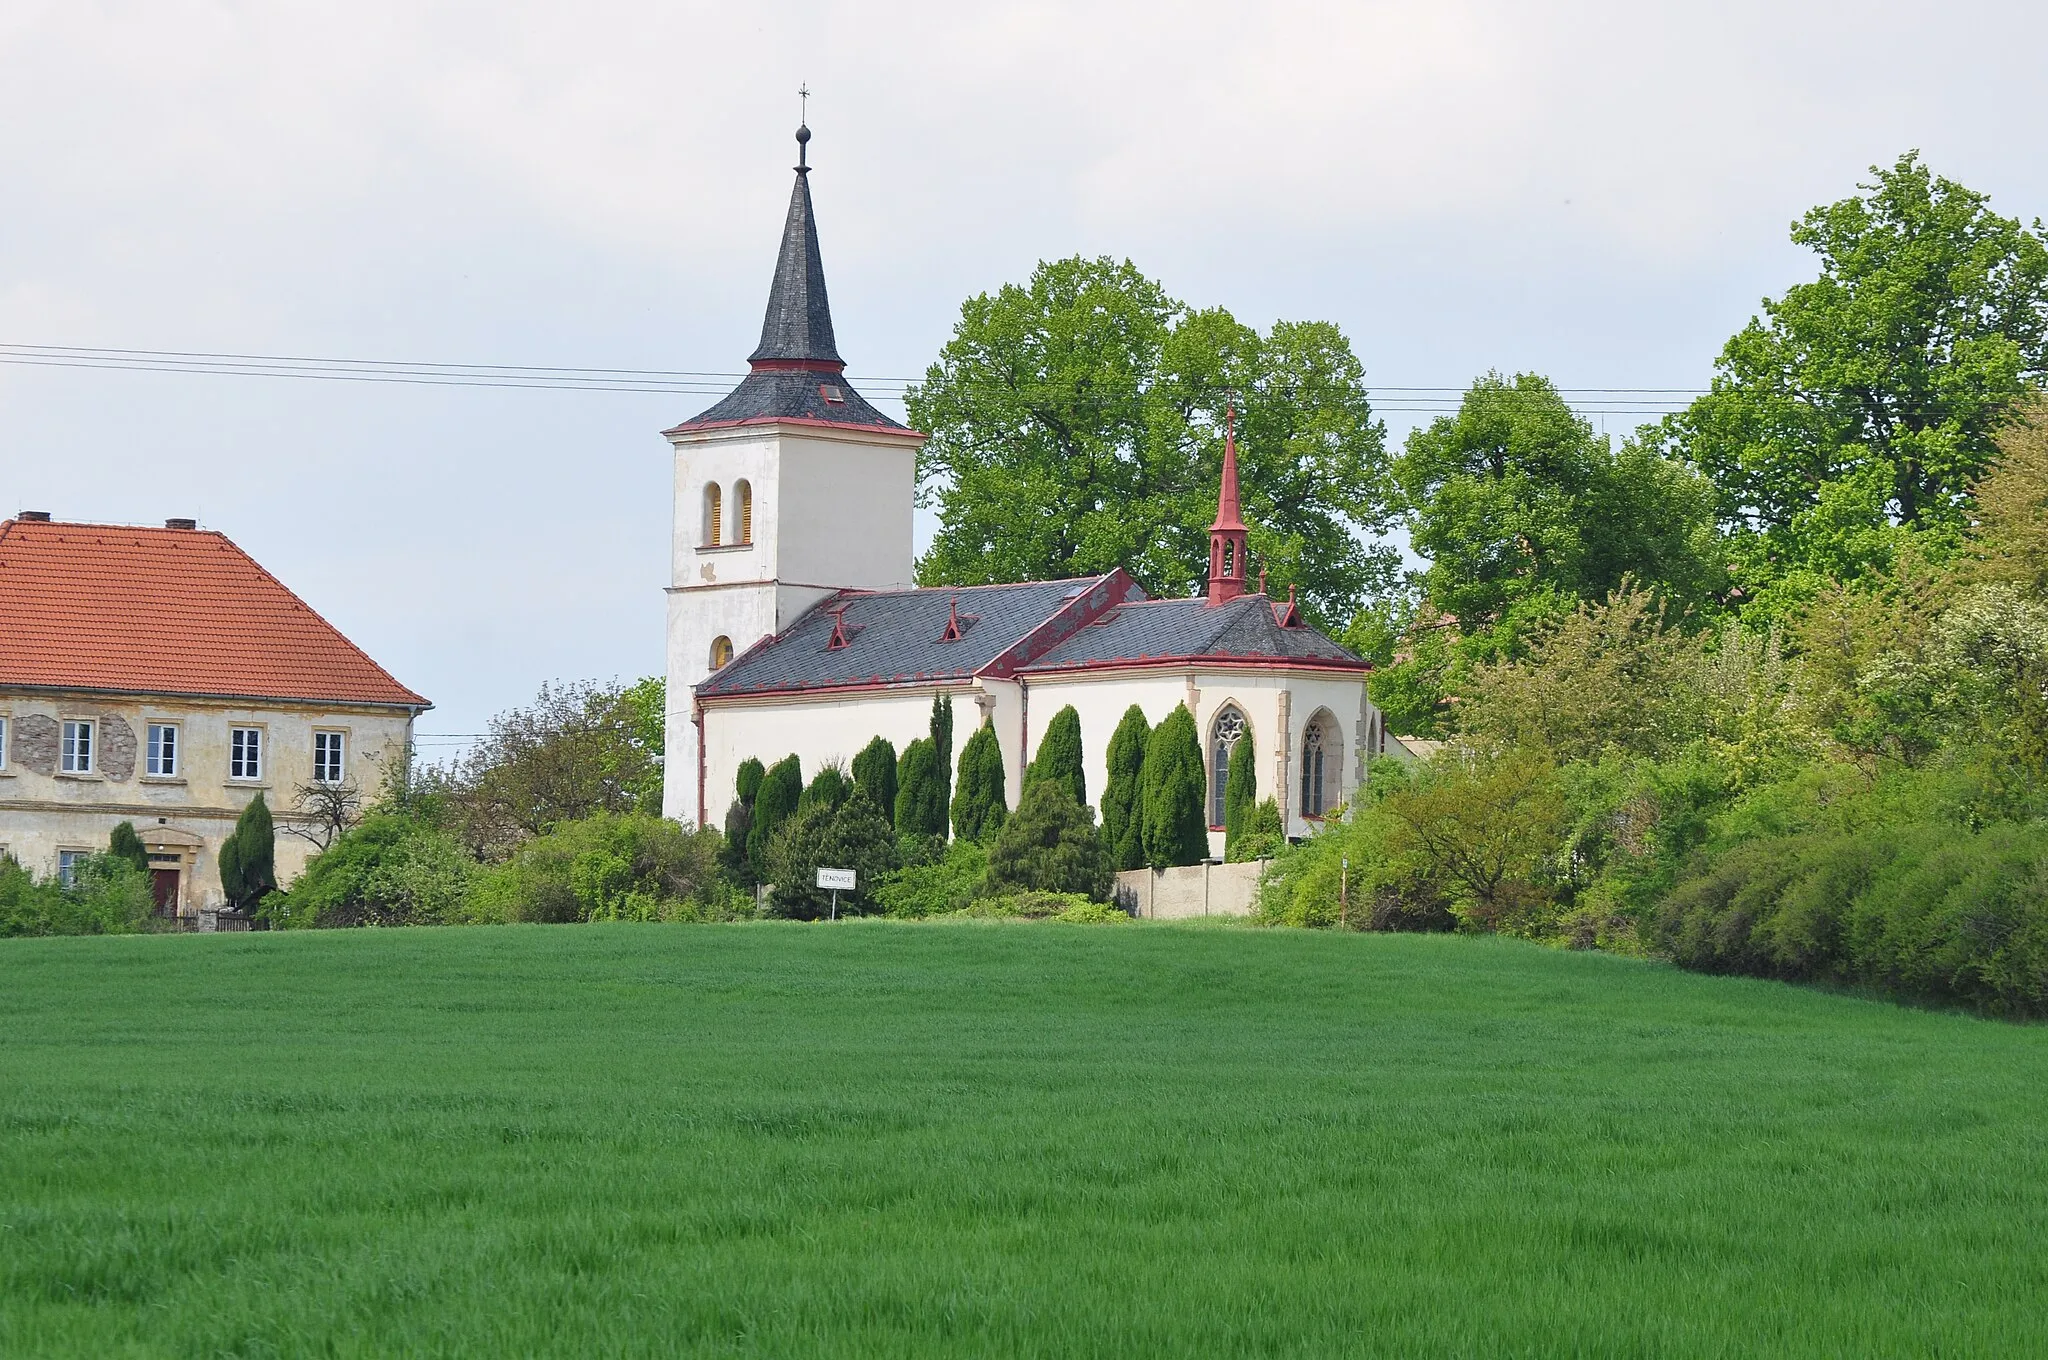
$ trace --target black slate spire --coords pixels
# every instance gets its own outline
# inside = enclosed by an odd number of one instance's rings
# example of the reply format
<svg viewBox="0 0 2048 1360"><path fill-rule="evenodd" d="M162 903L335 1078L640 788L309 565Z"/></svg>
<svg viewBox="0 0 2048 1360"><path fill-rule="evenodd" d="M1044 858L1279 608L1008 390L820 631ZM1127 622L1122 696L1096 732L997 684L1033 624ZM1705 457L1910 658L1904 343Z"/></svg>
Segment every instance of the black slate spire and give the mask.
<svg viewBox="0 0 2048 1360"><path fill-rule="evenodd" d="M807 126L800 126L795 135L799 145L799 160L759 346L749 357L751 363L803 363L844 367L835 342L808 181L807 144L811 135Z"/></svg>
<svg viewBox="0 0 2048 1360"><path fill-rule="evenodd" d="M665 433L776 421L790 421L906 432L906 427L875 409L842 377L845 366L836 347L808 184L807 145L811 135L807 126L798 127L799 163L759 346L750 357L751 372L721 402Z"/></svg>

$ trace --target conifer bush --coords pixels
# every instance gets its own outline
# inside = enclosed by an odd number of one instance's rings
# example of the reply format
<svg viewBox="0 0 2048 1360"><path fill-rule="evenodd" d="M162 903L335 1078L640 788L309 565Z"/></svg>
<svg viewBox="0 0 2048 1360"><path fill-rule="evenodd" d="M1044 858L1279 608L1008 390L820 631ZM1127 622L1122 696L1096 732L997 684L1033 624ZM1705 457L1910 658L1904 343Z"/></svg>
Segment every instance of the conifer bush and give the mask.
<svg viewBox="0 0 2048 1360"><path fill-rule="evenodd" d="M951 801L954 770L953 720L954 716L952 696L949 692L934 697L929 727L929 737L936 756L938 825L937 835L945 833L945 815Z"/></svg>
<svg viewBox="0 0 2048 1360"><path fill-rule="evenodd" d="M992 724L984 723L969 739L962 751L959 767L958 788L952 803L952 820L954 837L981 842L1004 825L1007 815L1005 772L1001 748Z"/></svg>
<svg viewBox="0 0 2048 1360"><path fill-rule="evenodd" d="M758 795L759 789L765 775L765 768L762 761L757 758L750 757L740 763L736 772L735 789L738 800L751 807Z"/></svg>
<svg viewBox="0 0 2048 1360"><path fill-rule="evenodd" d="M820 919L832 910L832 891L816 887L817 870L822 867L853 869L857 887L838 892L838 913L846 916L876 909L877 893L896 867L894 835L891 826L865 795L857 789L837 810L815 803L787 822L768 854L769 877L775 885L769 913L785 919Z"/></svg>
<svg viewBox="0 0 2048 1360"><path fill-rule="evenodd" d="M1208 831L1204 808L1207 780L1195 722L1184 704L1177 706L1151 733L1145 750L1142 776L1143 842L1146 861L1155 869L1196 864L1208 856Z"/></svg>
<svg viewBox="0 0 2048 1360"><path fill-rule="evenodd" d="M989 853L988 887L992 893L1032 891L1081 894L1098 901L1108 899L1113 879L1092 810L1075 802L1062 782L1044 779L1026 787L1016 814L1004 825Z"/></svg>
<svg viewBox="0 0 2048 1360"><path fill-rule="evenodd" d="M277 886L274 863L275 844L273 819L260 790L239 816L235 828L218 852L218 865L224 893L231 909L250 912Z"/></svg>
<svg viewBox="0 0 2048 1360"><path fill-rule="evenodd" d="M1151 729L1140 706L1133 704L1126 710L1112 736L1106 752L1107 777L1102 800L1102 833L1106 852L1112 871L1141 868L1146 862L1143 838L1142 771Z"/></svg>
<svg viewBox="0 0 2048 1360"><path fill-rule="evenodd" d="M138 870L146 873L150 867L147 851L132 822L124 821L115 826L110 836L108 854L131 864Z"/></svg>
<svg viewBox="0 0 2048 1360"><path fill-rule="evenodd" d="M1052 780L1062 784L1077 805L1088 806L1080 717L1074 705L1066 705L1052 717L1041 740L1036 757L1027 769L1025 780L1027 785L1044 780Z"/></svg>
<svg viewBox="0 0 2048 1360"><path fill-rule="evenodd" d="M1251 733L1246 729L1232 745L1229 758L1224 800L1225 822L1225 860L1232 861L1241 858L1236 851L1239 842L1249 830L1249 819L1257 803L1256 778L1256 751Z"/></svg>
<svg viewBox="0 0 2048 1360"><path fill-rule="evenodd" d="M748 834L748 855L755 882L767 882L766 869L768 849L784 823L795 814L803 791L801 764L798 756L792 753L767 770L760 782L753 806L752 821Z"/></svg>
<svg viewBox="0 0 2048 1360"><path fill-rule="evenodd" d="M815 775L800 797L798 803L799 813L813 806L822 806L835 811L843 804L852 790L852 785L841 768L828 764Z"/></svg>
<svg viewBox="0 0 2048 1360"><path fill-rule="evenodd" d="M894 813L895 828L900 836L933 837L944 838L947 832L947 808L937 752L931 738L916 738L905 746L898 764L897 792Z"/></svg>
<svg viewBox="0 0 2048 1360"><path fill-rule="evenodd" d="M877 809L892 817L896 803L898 755L893 743L878 734L854 758L851 769L854 784L862 790Z"/></svg>

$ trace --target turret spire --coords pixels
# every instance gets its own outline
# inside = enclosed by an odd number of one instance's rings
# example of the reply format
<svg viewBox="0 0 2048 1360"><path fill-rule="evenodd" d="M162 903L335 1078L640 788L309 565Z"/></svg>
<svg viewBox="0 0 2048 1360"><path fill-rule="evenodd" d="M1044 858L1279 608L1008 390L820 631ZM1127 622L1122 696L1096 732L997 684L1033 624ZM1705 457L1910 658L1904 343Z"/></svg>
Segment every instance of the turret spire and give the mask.
<svg viewBox="0 0 2048 1360"><path fill-rule="evenodd" d="M1234 437L1234 402L1226 407L1226 437L1217 515L1210 529L1211 555L1207 603L1213 608L1243 594L1249 567L1247 531L1241 517L1238 469Z"/></svg>
<svg viewBox="0 0 2048 1360"><path fill-rule="evenodd" d="M808 181L807 146L812 134L805 124L795 133L800 155L759 346L749 357L753 368L824 368L837 372L845 367L836 347Z"/></svg>

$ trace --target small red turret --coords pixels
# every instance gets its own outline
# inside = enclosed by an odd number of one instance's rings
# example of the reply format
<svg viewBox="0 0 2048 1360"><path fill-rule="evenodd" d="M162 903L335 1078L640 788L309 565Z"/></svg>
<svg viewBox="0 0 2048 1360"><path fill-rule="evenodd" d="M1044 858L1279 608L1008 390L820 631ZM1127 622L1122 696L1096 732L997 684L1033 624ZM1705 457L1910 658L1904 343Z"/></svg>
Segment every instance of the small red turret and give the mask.
<svg viewBox="0 0 2048 1360"><path fill-rule="evenodd" d="M1207 604L1212 607L1223 604L1244 594L1249 567L1246 527L1241 518L1239 485L1234 437L1234 403L1226 408L1226 438L1217 515L1210 529L1211 555Z"/></svg>

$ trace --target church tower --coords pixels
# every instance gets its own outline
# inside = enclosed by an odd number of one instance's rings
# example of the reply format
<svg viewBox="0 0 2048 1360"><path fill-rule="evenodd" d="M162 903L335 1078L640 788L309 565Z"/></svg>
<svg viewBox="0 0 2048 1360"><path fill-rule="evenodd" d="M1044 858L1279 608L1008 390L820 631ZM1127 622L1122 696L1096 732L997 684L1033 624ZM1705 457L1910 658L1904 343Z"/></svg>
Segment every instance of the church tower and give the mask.
<svg viewBox="0 0 2048 1360"><path fill-rule="evenodd" d="M765 638L775 635L836 590L905 587L913 582L912 524L916 452L924 437L876 411L846 382L831 319L809 185L808 126L798 128L799 160L759 344L749 358L750 372L727 397L698 416L664 432L674 450L672 573L668 594L664 815L694 824L720 821L732 790L698 788L701 727L693 689L706 677Z"/></svg>

